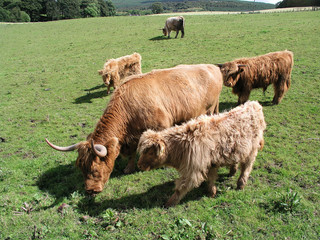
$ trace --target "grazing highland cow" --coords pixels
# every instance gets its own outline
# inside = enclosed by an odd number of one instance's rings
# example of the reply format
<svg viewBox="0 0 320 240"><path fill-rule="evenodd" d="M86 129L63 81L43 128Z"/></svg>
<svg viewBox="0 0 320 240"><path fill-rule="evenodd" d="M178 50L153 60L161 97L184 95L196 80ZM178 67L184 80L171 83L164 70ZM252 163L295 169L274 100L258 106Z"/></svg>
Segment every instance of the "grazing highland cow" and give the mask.
<svg viewBox="0 0 320 240"><path fill-rule="evenodd" d="M264 142L263 137L263 133L266 126L262 110L262 106L257 102L249 101L243 105L239 106L232 110L218 115L209 116L203 115L180 126L171 127L160 132L149 130L144 133L141 137L138 146L138 151L140 154L140 158L138 162L138 167L143 170L149 170L163 166L168 166L176 168L179 171L180 177L176 182L175 192L168 201L166 205L167 207L175 205L192 189L199 186L203 181L208 180L208 185L209 195L213 198L216 194L216 189L215 182L218 177L218 168L225 166L230 167L230 175L234 175L237 169L239 163L241 167L241 174L238 180L237 185L238 189L243 189L246 184L258 151L262 149Z"/></svg>
<svg viewBox="0 0 320 240"><path fill-rule="evenodd" d="M232 92L238 96L238 104L242 104L248 100L251 90L255 88L263 88L264 93L270 84L273 84L275 94L272 103L275 104L279 104L284 95L285 92L289 89L291 81L291 73L293 65L293 53L287 50L285 51L275 52L260 56L251 58L244 58L221 64L216 64L220 67L224 80L224 85L233 88Z"/></svg>
<svg viewBox="0 0 320 240"><path fill-rule="evenodd" d="M110 89L111 86L115 89L120 85L125 78L125 77L137 74L141 74L141 55L138 53L133 53L135 54L125 56L115 59L109 59L104 65L103 69L98 71L98 72L102 77L104 84L108 87L107 92L109 95Z"/></svg>
<svg viewBox="0 0 320 240"><path fill-rule="evenodd" d="M181 30L181 38L185 37L184 36L184 33L185 19L181 16L177 17L171 17L166 20L165 27L162 29L163 31L164 36L168 36L169 39L171 31L176 31L176 35L175 37L176 39L178 35L180 30Z"/></svg>
<svg viewBox="0 0 320 240"><path fill-rule="evenodd" d="M200 65L180 65L174 68L159 70L154 70L150 73L131 76L115 90L110 100L104 113L97 124L94 132L87 137L87 140L68 147L59 147L52 144L47 140L48 144L55 149L61 151L67 151L78 150L77 166L82 170L85 180L86 192L93 195L102 191L106 182L107 182L113 169L115 161L120 152L130 156L128 164L125 170L126 173L133 172L135 167L135 156L137 144L142 133L148 129L161 130L204 114L218 113L219 97L222 87L222 76L219 68L214 65L198 64Z"/></svg>

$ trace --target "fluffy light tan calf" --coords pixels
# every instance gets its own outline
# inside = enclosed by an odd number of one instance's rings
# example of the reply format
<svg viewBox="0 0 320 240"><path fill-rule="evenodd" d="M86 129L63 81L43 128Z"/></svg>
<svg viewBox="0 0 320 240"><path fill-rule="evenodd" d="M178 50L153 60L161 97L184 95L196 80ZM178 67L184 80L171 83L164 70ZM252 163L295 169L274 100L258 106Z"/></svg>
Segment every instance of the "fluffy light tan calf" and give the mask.
<svg viewBox="0 0 320 240"><path fill-rule="evenodd" d="M115 59L109 59L104 65L103 69L98 71L98 72L102 77L104 84L108 87L107 92L109 95L110 89L111 86L115 89L122 83L127 76L135 75L137 74L141 74L141 55L138 53L133 53L135 54L125 56Z"/></svg>
<svg viewBox="0 0 320 240"><path fill-rule="evenodd" d="M163 166L168 166L176 168L179 172L180 178L176 180L175 192L168 201L166 205L167 207L175 205L192 189L199 186L203 181L208 180L208 185L209 195L213 198L216 194L216 189L215 182L218 177L218 169L225 166L230 167L230 174L234 175L237 169L239 163L241 167L241 173L237 183L237 189L243 189L246 184L254 162L258 152L262 148L264 143L263 136L264 129L266 128L262 107L258 102L249 101L243 105L239 106L228 112L211 116L203 115L182 125L169 128L158 132L151 130L144 132L140 139L138 146L138 152L141 154L138 162L138 167L143 170L149 170Z"/></svg>

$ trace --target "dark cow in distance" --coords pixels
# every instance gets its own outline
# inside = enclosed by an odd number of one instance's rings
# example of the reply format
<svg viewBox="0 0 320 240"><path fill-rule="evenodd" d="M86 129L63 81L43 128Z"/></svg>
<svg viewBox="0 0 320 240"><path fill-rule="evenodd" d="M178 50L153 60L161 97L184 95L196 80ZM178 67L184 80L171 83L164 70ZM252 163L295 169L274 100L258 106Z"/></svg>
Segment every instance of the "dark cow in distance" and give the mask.
<svg viewBox="0 0 320 240"><path fill-rule="evenodd" d="M184 31L185 21L184 17L180 16L176 17L171 17L166 20L165 27L162 29L163 31L164 36L168 36L169 39L171 31L176 31L176 35L175 38L177 38L180 30L181 32L181 38L185 37L184 36Z"/></svg>
<svg viewBox="0 0 320 240"><path fill-rule="evenodd" d="M137 145L141 134L148 129L161 130L196 117L202 114L218 113L219 109L219 97L223 84L220 69L214 65L206 64L201 64L197 65L180 65L170 69L154 70L147 74L135 75L128 77L114 92L110 100L104 113L97 124L93 133L89 134L86 140L68 147L60 147L53 144L46 140L49 145L55 149L61 151L67 151L78 150L78 157L75 164L81 169L85 180L85 188L88 194L93 195L102 191L106 182L107 182L113 169L115 161L120 152L130 156L128 164L125 170L126 173L133 172L135 167L135 157Z"/></svg>
<svg viewBox="0 0 320 240"><path fill-rule="evenodd" d="M238 96L238 104L242 104L248 100L251 90L257 88L263 88L264 93L269 85L273 84L274 88L274 97L272 103L275 104L279 104L285 93L289 88L291 83L291 73L293 65L293 53L290 51L285 50L285 51L274 52L259 56L250 58L243 58L222 64L216 64L220 67L223 77L225 86L233 88L232 92Z"/></svg>

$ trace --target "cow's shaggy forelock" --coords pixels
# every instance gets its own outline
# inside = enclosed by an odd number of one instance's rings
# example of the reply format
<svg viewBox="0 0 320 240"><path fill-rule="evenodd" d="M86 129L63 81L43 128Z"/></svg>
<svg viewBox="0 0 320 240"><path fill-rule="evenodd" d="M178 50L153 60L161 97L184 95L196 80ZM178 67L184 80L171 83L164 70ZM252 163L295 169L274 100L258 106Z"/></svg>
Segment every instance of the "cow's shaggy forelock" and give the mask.
<svg viewBox="0 0 320 240"><path fill-rule="evenodd" d="M91 168L92 162L96 156L94 154L88 141L84 142L81 142L78 149L78 157L76 161L76 166L80 168L84 174L85 174L89 173Z"/></svg>
<svg viewBox="0 0 320 240"><path fill-rule="evenodd" d="M140 154L145 151L145 149L149 148L153 145L158 143L160 140L160 136L155 131L148 129L150 130L145 131L143 135L140 137L140 141L138 142L143 142L143 144L138 144L137 152Z"/></svg>

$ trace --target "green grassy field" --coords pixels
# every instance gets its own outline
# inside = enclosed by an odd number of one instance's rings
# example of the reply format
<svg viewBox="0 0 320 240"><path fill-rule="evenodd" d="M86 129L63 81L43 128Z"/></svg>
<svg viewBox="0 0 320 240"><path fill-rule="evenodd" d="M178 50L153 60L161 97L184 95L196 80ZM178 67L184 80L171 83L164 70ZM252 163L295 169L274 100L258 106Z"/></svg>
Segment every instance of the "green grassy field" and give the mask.
<svg viewBox="0 0 320 240"><path fill-rule="evenodd" d="M186 34L184 39L164 39L158 29L164 25L165 16L97 18L41 23L9 25L0 23L0 239L319 239L320 233L319 209L320 203L320 135L320 72L319 68L320 50L320 11L298 13L186 16ZM258 154L249 182L243 191L235 191L238 174L233 178L227 178L227 170L221 168L216 199L207 198L205 184L189 193L177 207L167 209L162 207L172 192L177 172L173 169L160 169L149 172L138 171L134 174L124 175L125 160L119 158L111 177L103 192L94 199L87 198L84 192L84 184L81 173L74 165L77 152L65 153L54 151L44 141L45 136L58 145L67 145L84 140L94 128L109 100L97 70L101 69L106 59L118 57L136 52L142 54L142 71L147 72L153 69L171 67L179 64L220 63L244 56L254 56L284 49L293 50L295 57L291 88L278 106L269 105L274 94L271 86L263 96L262 90L253 90L250 99L257 100L263 105L267 126L264 150ZM224 87L220 98L220 111L235 107L237 100L229 88Z"/></svg>

